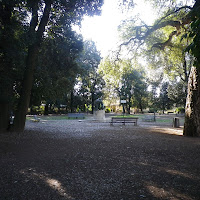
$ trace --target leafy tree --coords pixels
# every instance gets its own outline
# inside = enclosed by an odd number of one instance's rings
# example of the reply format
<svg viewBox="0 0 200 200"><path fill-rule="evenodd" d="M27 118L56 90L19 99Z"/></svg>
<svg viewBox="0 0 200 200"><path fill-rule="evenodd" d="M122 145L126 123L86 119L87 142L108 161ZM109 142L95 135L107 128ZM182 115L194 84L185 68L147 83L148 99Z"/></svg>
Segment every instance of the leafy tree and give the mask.
<svg viewBox="0 0 200 200"><path fill-rule="evenodd" d="M161 108L163 112L163 115L165 110L170 108L170 100L168 96L168 87L169 83L167 82L163 82L161 86L160 94L159 99L159 108Z"/></svg>
<svg viewBox="0 0 200 200"><path fill-rule="evenodd" d="M14 10L15 5L21 6L20 1L10 1L2 0L0 3L0 130L6 130L8 126L9 120L9 115L10 113L16 105L16 101L18 98L18 88L20 87L24 69L25 65L25 60L27 53L26 51L27 37L25 34L27 28L26 24L21 25L24 23L20 20L23 16L23 13L21 13L17 10Z"/></svg>
<svg viewBox="0 0 200 200"><path fill-rule="evenodd" d="M96 99L101 98L102 98L103 93L104 81L102 77L101 73L98 72L98 67L101 59L100 54L97 50L94 42L92 41L85 41L84 44L84 49L81 55L78 60L78 62L82 69L82 73L80 73L79 79L78 79L80 83L80 87L77 93L77 95L82 97L82 105L92 105L92 114L94 110L94 103ZM82 108L85 109L85 106Z"/></svg>
<svg viewBox="0 0 200 200"><path fill-rule="evenodd" d="M121 77L121 67L120 62L116 62L111 59L108 57L106 57L106 58L102 60L99 66L99 70L101 73L105 82L104 99L111 104L114 100L114 102L119 98L118 95L116 88L119 88Z"/></svg>
<svg viewBox="0 0 200 200"><path fill-rule="evenodd" d="M1 30L5 30L5 27L7 27L7 37L10 45L4 44L1 46L9 48L7 49L3 49L3 54L0 55L6 56L6 52L10 50L15 49L13 44L15 44L10 42L15 38L18 30L22 31L27 42L24 47L24 51L18 51L24 55L22 72L23 76L23 81L20 81L21 90L20 91L19 102L15 116L14 127L16 131L21 131L24 129L26 114L29 105L30 97L34 75L34 71L36 67L41 44L44 38L48 36L46 34L51 27L57 24L66 24L70 28L71 23L80 22L83 15L90 15L99 14L101 6L103 2L102 0L95 1L93 0L88 1L76 0L65 1L59 0L50 0L10 1L3 0L0 2L1 18ZM12 70L7 69L6 65L1 65L5 67L1 70L8 74L8 77L11 77L12 81L8 81L13 89L13 85ZM20 70L14 61L9 68ZM15 25L18 24L19 29L10 29L14 26L11 22L14 20L16 22ZM2 99L7 98L2 92ZM7 119L9 118L5 115L9 112L4 112L5 118ZM1 36L1 41L5 35L4 32ZM10 91L10 96L12 96L12 91Z"/></svg>
<svg viewBox="0 0 200 200"><path fill-rule="evenodd" d="M123 99L125 99L127 101L126 108L127 106L127 111L130 115L130 109L133 105L134 106L138 108L143 112L143 108L147 107L146 106L147 88L145 81L144 83L144 78L141 73L136 70L132 69L132 71L130 68L130 71L126 71L123 73L120 86L118 90L120 98Z"/></svg>
<svg viewBox="0 0 200 200"><path fill-rule="evenodd" d="M192 68L190 74L188 84L188 90L186 104L185 111L186 109L185 115L186 113L185 120L184 131L184 135L189 136L200 136L200 117L199 119L200 111L199 105L200 103L200 91L199 93L200 87L200 51L199 53L200 45L200 32L199 28L200 24L200 14L199 16L200 10L200 1L196 0L194 5L190 13L191 19L191 32L189 32L189 37L193 38L193 42L188 46L188 50L193 54L196 59L194 65L195 67Z"/></svg>
<svg viewBox="0 0 200 200"><path fill-rule="evenodd" d="M127 112L130 113L130 109L133 105L137 107L143 111L143 108L145 108L147 104L147 86L144 79L144 73L142 70L138 70L137 67L132 64L131 61L127 60L123 60L115 62L106 58L101 64L99 69L102 73L104 79L106 83L106 91L107 91L111 92L112 96L108 96L112 99L116 99L117 97L123 100L126 100L127 104L126 103Z"/></svg>
<svg viewBox="0 0 200 200"><path fill-rule="evenodd" d="M186 114L184 130L184 135L196 136L200 134L200 122L199 115L200 111L199 106L199 94L198 90L199 86L199 70L199 40L199 13L200 1L196 0L193 6L187 4L183 5L177 4L173 2L174 4L169 6L170 1L162 1L164 2L154 0L155 4L164 3L164 8L168 7L162 13L162 17L157 20L153 26L149 26L143 23L141 26L134 26L132 34L129 35L129 39L120 46L128 45L132 46L131 44L137 45L146 44L146 47L149 40L153 37L155 43L151 46L151 50L170 51L170 47L173 47L177 40L178 41L182 42L180 43L187 42L189 38L189 44L191 40L192 42L188 46L188 50L193 54L197 61L193 64L197 67L191 69L188 84L188 93L186 105ZM163 37L163 30L169 27L173 28L168 31L167 37ZM165 7L166 2L168 5Z"/></svg>
<svg viewBox="0 0 200 200"><path fill-rule="evenodd" d="M168 96L169 98L176 107L184 107L185 105L186 96L185 89L185 85L183 81L181 79L179 82L175 81L169 84L167 91L168 89Z"/></svg>
<svg viewBox="0 0 200 200"><path fill-rule="evenodd" d="M33 85L31 99L31 105L35 105L35 97L37 97L39 105L41 101L46 103L46 114L47 112L48 104L59 102L63 101L63 104L66 104L65 100L73 88L74 86L79 69L78 65L75 60L79 55L82 50L83 46L81 38L70 30L65 30L64 28L63 33L59 31L59 35L55 33L50 37L44 39L42 46L38 59L38 64L36 68L35 76L35 80Z"/></svg>

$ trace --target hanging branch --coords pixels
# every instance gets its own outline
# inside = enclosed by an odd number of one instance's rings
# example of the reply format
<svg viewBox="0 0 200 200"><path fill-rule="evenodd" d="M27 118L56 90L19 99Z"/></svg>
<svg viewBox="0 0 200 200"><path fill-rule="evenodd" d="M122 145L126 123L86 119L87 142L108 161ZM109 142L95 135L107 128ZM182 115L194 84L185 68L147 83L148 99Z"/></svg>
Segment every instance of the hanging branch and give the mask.
<svg viewBox="0 0 200 200"><path fill-rule="evenodd" d="M151 50L154 48L158 48L162 50L167 46L170 46L171 44L172 38L181 34L181 28L185 28L185 25L190 23L191 21L191 17L190 15L186 15L185 17L178 21L179 20L172 20L162 21L171 15L176 13L183 9L193 9L189 6L184 6L174 11L169 13L164 17L159 20L156 24L152 26L147 26L145 23L144 25L135 27L135 36L130 38L129 40L123 43L119 46L119 53L124 45L125 46L126 46L130 44L134 41L134 43L138 43L138 46L141 46L148 37L155 31L168 26L172 26L172 27L176 28L176 31L171 32L168 39L165 42L161 43L157 43L152 46Z"/></svg>

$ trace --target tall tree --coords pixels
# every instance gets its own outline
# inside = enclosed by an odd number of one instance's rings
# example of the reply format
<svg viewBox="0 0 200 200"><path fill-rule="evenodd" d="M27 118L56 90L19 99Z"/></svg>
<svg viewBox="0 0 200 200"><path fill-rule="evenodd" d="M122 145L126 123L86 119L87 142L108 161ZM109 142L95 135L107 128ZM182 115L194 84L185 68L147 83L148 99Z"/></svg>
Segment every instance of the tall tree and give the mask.
<svg viewBox="0 0 200 200"><path fill-rule="evenodd" d="M59 35L55 32L49 37L45 38L42 44L40 49L40 53L38 57L38 64L35 71L34 82L32 90L31 100L31 104L34 105L34 99L38 101L40 99L38 103L42 101L46 103L46 105L62 101L66 106L66 102L63 102L64 99L67 99L67 97L73 88L76 80L76 78L79 72L77 71L81 70L76 62L76 60L83 48L82 38L74 32L63 27L63 29L59 31ZM48 106L45 110L47 111Z"/></svg>
<svg viewBox="0 0 200 200"><path fill-rule="evenodd" d="M89 0L85 1L79 0L73 0L68 1L58 0L48 0L12 1L6 1L4 0L0 2L0 8L7 16L8 20L5 20L5 16L1 17L1 27L9 26L10 21L13 17L19 22L20 30L24 28L24 23L26 28L25 35L28 39L28 43L26 44L27 54L24 60L25 65L24 69L23 80L21 85L21 89L19 102L17 110L15 117L14 127L16 131L23 131L25 124L26 114L29 104L33 80L34 71L37 65L37 60L39 52L40 46L44 38L44 33L50 28L52 24L60 24L60 22L69 26L73 23L81 21L83 15L90 15L99 14L102 3L103 5L103 0L93 1L95 0ZM16 36L12 34L8 37L12 38ZM12 43L9 49L12 49ZM15 13L19 13L17 17Z"/></svg>
<svg viewBox="0 0 200 200"><path fill-rule="evenodd" d="M196 0L196 1L190 14L192 23L191 24L191 31L188 35L193 38L193 41L188 48L192 53L196 59L194 65L195 67L192 68L190 74L188 84L188 90L186 104L186 110L185 115L186 113L185 120L184 131L184 135L189 136L200 136L200 105L200 54L200 50L199 52L200 46L200 32L199 28L200 24L200 14L199 16L200 10L200 1Z"/></svg>
<svg viewBox="0 0 200 200"><path fill-rule="evenodd" d="M21 5L20 1L10 1L2 0L0 3L0 130L6 130L8 126L9 122L9 116L16 99L18 98L18 93L17 89L20 84L20 80L22 79L25 62L26 52L27 37L25 33L27 29L26 23L22 20L23 16L23 12L19 12L16 8L16 10L13 8L17 5L20 9Z"/></svg>
<svg viewBox="0 0 200 200"><path fill-rule="evenodd" d="M101 63L100 68L100 70L106 83L106 90L113 93L115 92L115 94L111 97L110 98L126 100L127 104L126 103L127 112L130 113L130 109L133 105L142 110L146 107L147 99L146 100L147 95L147 91L146 93L147 87L144 77L144 73L141 69L137 69L137 65L135 62L134 64L129 60L122 60L115 62L107 58Z"/></svg>
<svg viewBox="0 0 200 200"><path fill-rule="evenodd" d="M181 5L175 4L176 6L172 5L169 10L169 4L167 9L161 18L157 20L153 26L147 26L145 23L140 26L135 26L134 30L134 34L129 37L128 41L124 42L121 46L128 45L132 43L137 44L143 44L153 35L157 35L159 40L152 45L151 49L167 50L170 51L170 46L173 46L174 39L181 37L181 42L187 41L189 37L193 42L188 46L188 50L193 54L197 61L193 64L197 67L191 69L188 84L188 93L186 105L186 113L184 129L184 135L193 136L200 136L200 117L199 119L200 111L199 106L200 102L199 98L200 94L199 89L200 80L199 71L199 62L200 58L199 51L199 39L200 35L199 30L199 19L200 1L196 0L193 6L185 4L186 5ZM169 32L167 38L160 37L162 33L162 29L167 27L173 27L173 30ZM156 3L161 2L155 0ZM170 1L162 1L165 3Z"/></svg>
<svg viewBox="0 0 200 200"><path fill-rule="evenodd" d="M102 98L103 93L104 81L101 75L102 74L98 72L98 67L100 63L101 59L100 54L97 50L94 42L92 41L85 41L84 44L84 49L77 61L79 65L82 69L82 73L80 73L79 80L80 84L81 84L79 89L78 94L80 97L81 95L84 100L84 104L91 104L92 110L92 114L94 110L94 103L96 99L101 98Z"/></svg>

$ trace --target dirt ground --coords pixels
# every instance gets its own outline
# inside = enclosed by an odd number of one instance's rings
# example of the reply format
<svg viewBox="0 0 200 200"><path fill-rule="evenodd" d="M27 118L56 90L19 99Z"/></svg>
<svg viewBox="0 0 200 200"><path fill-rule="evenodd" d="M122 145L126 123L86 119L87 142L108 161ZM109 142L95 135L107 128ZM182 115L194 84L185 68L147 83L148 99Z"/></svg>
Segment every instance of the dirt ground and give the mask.
<svg viewBox="0 0 200 200"><path fill-rule="evenodd" d="M173 128L167 124L147 123L139 121L138 126L116 124L113 126L106 122L98 122L87 120L42 120L38 123L27 121L25 132L20 134L14 133L0 134L0 200L44 200L48 199L55 200L63 199L72 200L129 200L152 199L189 200L200 199L200 138L191 138L182 136L182 128Z"/></svg>

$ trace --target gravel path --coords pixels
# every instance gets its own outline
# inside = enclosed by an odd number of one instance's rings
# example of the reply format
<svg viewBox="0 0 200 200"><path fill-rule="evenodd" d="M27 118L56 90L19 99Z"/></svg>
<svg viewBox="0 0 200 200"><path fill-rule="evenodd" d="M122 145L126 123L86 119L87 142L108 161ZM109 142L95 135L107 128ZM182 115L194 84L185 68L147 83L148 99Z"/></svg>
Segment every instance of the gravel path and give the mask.
<svg viewBox="0 0 200 200"><path fill-rule="evenodd" d="M27 122L25 132L20 134L15 133L0 135L0 186L0 199L4 200L39 200L49 199L90 200L126 200L155 199L187 200L200 199L200 138L187 138L182 136L182 129L174 129L169 126L163 126L153 123L141 123L137 126L129 125L123 126L118 124L111 126L107 123L103 123L84 120L69 120L47 121L43 120L38 123Z"/></svg>

